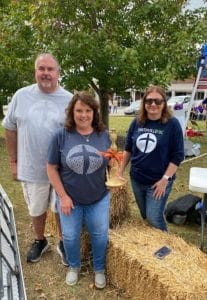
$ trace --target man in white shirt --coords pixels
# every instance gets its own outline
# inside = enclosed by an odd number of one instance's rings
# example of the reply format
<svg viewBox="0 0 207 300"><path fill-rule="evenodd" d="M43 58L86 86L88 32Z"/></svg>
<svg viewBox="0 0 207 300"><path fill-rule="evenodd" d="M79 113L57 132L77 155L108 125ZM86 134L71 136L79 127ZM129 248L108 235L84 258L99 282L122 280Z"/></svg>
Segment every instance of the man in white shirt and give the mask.
<svg viewBox="0 0 207 300"><path fill-rule="evenodd" d="M49 53L43 53L36 58L35 65L35 75L36 83L20 89L15 93L9 105L7 113L2 123L6 130L6 141L11 169L13 177L21 181L25 200L28 206L29 213L31 218L35 236L35 240L27 255L27 262L35 262L39 261L42 255L49 247L48 242L44 235L47 209L51 198L54 194L48 180L46 169L47 155L47 151L50 140L55 131L59 128L63 126L65 117L65 109L73 95L58 85L58 81L60 73L60 68L56 59ZM57 247L58 252L61 256L63 264L67 265L62 241L60 241Z"/></svg>

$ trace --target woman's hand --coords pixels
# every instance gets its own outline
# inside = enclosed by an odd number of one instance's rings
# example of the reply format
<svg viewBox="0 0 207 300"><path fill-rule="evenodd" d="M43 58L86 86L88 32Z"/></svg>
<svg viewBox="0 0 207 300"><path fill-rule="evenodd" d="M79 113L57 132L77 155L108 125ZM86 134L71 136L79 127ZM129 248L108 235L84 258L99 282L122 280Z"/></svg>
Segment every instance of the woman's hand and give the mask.
<svg viewBox="0 0 207 300"><path fill-rule="evenodd" d="M71 209L75 208L74 207L72 199L66 194L65 195L60 197L60 202L61 212L65 215L69 215L71 213Z"/></svg>
<svg viewBox="0 0 207 300"><path fill-rule="evenodd" d="M154 191L153 195L157 201L158 200L165 194L166 187L168 183L168 181L164 178L162 178L153 185Z"/></svg>

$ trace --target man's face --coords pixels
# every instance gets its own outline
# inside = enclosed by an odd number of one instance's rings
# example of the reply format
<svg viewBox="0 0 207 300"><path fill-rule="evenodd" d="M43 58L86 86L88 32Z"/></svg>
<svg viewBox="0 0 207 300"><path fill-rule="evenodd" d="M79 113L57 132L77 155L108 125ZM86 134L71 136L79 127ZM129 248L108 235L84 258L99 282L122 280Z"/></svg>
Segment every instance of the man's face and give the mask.
<svg viewBox="0 0 207 300"><path fill-rule="evenodd" d="M49 56L40 56L38 60L36 61L35 70L35 78L38 85L41 90L46 93L51 93L55 91L57 87L59 75L59 71L57 63L52 57L48 55Z"/></svg>

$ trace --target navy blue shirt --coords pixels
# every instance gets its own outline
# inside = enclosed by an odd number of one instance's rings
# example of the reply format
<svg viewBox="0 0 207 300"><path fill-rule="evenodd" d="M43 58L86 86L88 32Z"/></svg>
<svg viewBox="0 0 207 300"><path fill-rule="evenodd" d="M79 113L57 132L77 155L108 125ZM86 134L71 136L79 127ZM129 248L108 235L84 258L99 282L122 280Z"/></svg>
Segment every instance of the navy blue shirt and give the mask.
<svg viewBox="0 0 207 300"><path fill-rule="evenodd" d="M177 119L173 117L163 124L159 120L153 121L148 119L143 127L136 119L133 120L130 126L126 139L125 150L131 153L131 163L130 176L141 184L150 185L161 179L165 172L170 162L178 166L184 158L184 145L182 129Z"/></svg>
<svg viewBox="0 0 207 300"><path fill-rule="evenodd" d="M109 148L111 143L110 141L108 132L106 131L99 133L94 132L86 137L83 136L77 132L68 132L66 129L62 128L55 134L50 144L48 152L48 163L54 165L58 165L60 176L66 192L71 198L74 204L90 204L102 199L108 192L105 185L106 177L106 169L108 162L99 152L100 151L104 152Z"/></svg>

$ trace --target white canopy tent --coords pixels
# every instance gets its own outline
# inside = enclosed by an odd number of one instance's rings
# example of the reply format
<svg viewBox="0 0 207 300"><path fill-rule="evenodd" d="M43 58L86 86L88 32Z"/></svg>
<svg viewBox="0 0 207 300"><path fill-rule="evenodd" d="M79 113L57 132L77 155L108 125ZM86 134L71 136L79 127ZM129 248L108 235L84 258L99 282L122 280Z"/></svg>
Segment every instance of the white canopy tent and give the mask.
<svg viewBox="0 0 207 300"><path fill-rule="evenodd" d="M187 126L190 115L191 110L193 105L193 103L197 89L199 82L204 75L202 77L203 71L207 69L207 44L205 44L202 49L202 54L199 60L198 67L198 71L195 83L192 91L191 98L188 108L186 116L185 125L185 129Z"/></svg>
<svg viewBox="0 0 207 300"><path fill-rule="evenodd" d="M198 156L200 153L200 144L198 149L198 144L195 144L186 138L186 130L194 100L198 85L203 81L206 86L207 84L207 44L203 44L205 45L202 48L201 55L198 62L198 71L195 83L194 84L190 100L187 111L183 110L185 109L180 110L176 110L174 111L174 115L178 120L179 121L182 128L184 137L185 137L184 144L185 156Z"/></svg>

